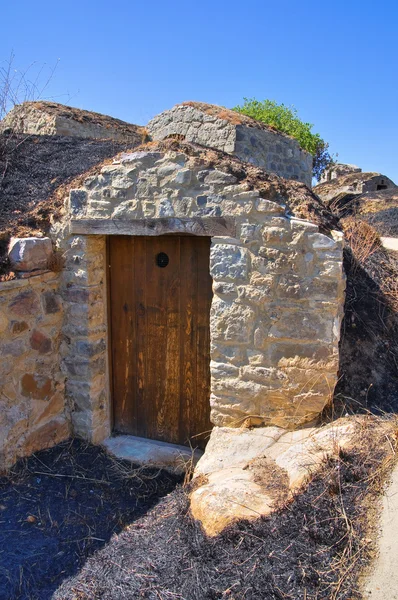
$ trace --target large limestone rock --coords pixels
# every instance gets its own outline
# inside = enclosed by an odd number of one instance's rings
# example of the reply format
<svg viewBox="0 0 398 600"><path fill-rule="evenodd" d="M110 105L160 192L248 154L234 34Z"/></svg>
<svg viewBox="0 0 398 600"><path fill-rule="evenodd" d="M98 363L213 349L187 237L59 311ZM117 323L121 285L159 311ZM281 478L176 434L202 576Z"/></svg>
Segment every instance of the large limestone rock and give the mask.
<svg viewBox="0 0 398 600"><path fill-rule="evenodd" d="M293 498L293 494L303 486L321 467L325 459L331 456L338 456L339 450L352 444L359 422L353 419L340 419L331 424L320 428L311 427L291 432L278 427L267 427L247 430L218 427L214 428L204 455L199 461L195 470L197 486L191 495L191 508L193 516L201 522L206 533L210 536L217 535L227 526L240 519L254 519L260 516L266 516L286 502Z"/></svg>
<svg viewBox="0 0 398 600"><path fill-rule="evenodd" d="M174 137L226 152L287 179L294 179L302 182L311 187L313 157L300 147L296 140L248 117L224 108L199 102L188 102L176 106L156 116L148 123L147 128L153 139L158 140Z"/></svg>
<svg viewBox="0 0 398 600"><path fill-rule="evenodd" d="M11 266L14 270L28 272L30 271L47 269L48 267L49 260L52 254L52 243L50 238L40 238L36 237L18 238L13 237L10 242L8 255L10 260Z"/></svg>

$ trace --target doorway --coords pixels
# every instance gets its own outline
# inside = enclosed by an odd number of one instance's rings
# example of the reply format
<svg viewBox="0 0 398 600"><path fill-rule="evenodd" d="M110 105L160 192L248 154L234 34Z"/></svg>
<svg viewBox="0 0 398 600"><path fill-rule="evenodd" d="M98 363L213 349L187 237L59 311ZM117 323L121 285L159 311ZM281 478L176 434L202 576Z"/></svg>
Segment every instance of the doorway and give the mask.
<svg viewBox="0 0 398 600"><path fill-rule="evenodd" d="M109 236L109 271L112 383L114 431L172 443L204 447L211 428L210 415L210 309L212 295L212 281L209 273L210 237L166 235L157 237Z"/></svg>

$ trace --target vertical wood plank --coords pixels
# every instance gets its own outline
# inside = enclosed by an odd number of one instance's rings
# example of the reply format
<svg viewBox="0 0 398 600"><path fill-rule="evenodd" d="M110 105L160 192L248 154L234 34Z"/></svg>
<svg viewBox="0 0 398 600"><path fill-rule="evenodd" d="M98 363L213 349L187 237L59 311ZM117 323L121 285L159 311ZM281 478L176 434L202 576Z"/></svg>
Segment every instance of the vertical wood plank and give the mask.
<svg viewBox="0 0 398 600"><path fill-rule="evenodd" d="M124 432L134 431L134 419L136 413L134 391L134 353L133 342L135 338L134 323L134 298L132 284L133 275L132 270L132 261L134 238L126 236L114 237L110 242L111 280L111 287L110 294L111 298L112 340L112 360L114 413L115 419L115 429Z"/></svg>

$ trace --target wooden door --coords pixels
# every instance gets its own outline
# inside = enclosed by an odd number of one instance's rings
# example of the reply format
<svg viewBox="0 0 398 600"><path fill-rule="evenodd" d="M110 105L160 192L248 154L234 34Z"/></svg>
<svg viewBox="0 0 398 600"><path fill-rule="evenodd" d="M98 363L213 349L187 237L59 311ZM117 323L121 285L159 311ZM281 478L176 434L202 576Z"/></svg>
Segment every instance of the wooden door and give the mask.
<svg viewBox="0 0 398 600"><path fill-rule="evenodd" d="M191 441L194 446L203 446L208 438L210 428L210 348L209 317L212 294L209 270L210 237L171 236L157 237L111 236L109 242L111 335L114 424L115 431L178 444L187 444Z"/></svg>

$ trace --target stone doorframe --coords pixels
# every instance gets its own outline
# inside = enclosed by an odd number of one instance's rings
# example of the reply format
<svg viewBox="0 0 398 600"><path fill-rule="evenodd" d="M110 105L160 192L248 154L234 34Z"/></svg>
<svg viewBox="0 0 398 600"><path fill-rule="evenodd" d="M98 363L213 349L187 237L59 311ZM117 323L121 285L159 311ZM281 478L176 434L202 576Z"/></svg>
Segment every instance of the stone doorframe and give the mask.
<svg viewBox="0 0 398 600"><path fill-rule="evenodd" d="M71 220L69 230L72 235L68 240L65 267L62 276L62 290L65 303L65 315L63 327L63 341L61 350L63 371L66 377L66 399L74 434L95 443L100 443L112 433L112 421L111 362L109 320L110 302L108 280L108 240L110 235L155 236L178 234L213 237L218 234L220 240L233 240L236 234L236 224L233 218L207 217L184 219L168 218L127 221L84 219Z"/></svg>
<svg viewBox="0 0 398 600"><path fill-rule="evenodd" d="M61 350L63 371L66 377L66 397L74 433L95 443L100 442L111 434L110 363L108 354L107 235L164 235L174 233L211 236L210 273L213 279L213 294L210 323L211 355L211 419L214 425L238 427L243 424L297 427L314 419L330 399L337 379L338 349L344 294L344 277L342 271L342 235L337 233L330 237L319 232L317 225L284 215L283 207L258 197L255 210L235 217L167 217L144 219L72 218L65 256L67 261L61 278L65 312Z"/></svg>

